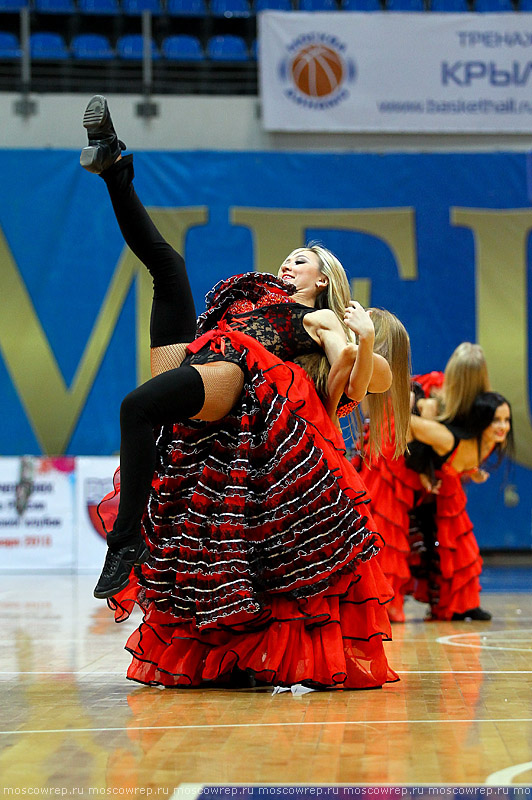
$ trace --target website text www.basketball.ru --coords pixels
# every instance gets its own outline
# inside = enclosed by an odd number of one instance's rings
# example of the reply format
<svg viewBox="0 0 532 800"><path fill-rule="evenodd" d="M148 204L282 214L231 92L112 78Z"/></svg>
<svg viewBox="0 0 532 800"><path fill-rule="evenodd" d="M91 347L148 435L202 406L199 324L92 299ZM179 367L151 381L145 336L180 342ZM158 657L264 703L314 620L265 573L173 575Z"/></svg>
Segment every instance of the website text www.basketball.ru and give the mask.
<svg viewBox="0 0 532 800"><path fill-rule="evenodd" d="M385 114L460 114L496 114L507 115L532 114L532 101L520 100L513 98L508 98L498 101L481 98L477 100L466 100L460 99L449 101L435 100L431 99L415 101L381 101L377 103L378 112Z"/></svg>

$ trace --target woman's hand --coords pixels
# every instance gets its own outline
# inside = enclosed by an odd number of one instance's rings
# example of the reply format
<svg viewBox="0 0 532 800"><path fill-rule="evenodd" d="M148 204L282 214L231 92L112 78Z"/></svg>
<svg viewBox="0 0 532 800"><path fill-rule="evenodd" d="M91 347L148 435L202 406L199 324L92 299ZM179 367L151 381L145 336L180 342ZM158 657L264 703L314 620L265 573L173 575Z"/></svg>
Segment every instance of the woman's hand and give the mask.
<svg viewBox="0 0 532 800"><path fill-rule="evenodd" d="M473 472L472 472L470 477L473 482L481 484L487 481L489 477L489 473L485 470L479 468Z"/></svg>
<svg viewBox="0 0 532 800"><path fill-rule="evenodd" d="M344 321L347 327L357 335L359 339L371 339L372 345L375 337L375 332L370 312L366 311L360 303L355 300L351 300L344 313Z"/></svg>
<svg viewBox="0 0 532 800"><path fill-rule="evenodd" d="M428 475L421 473L419 475L420 482L423 487L427 493L438 494L441 487L441 480L438 480L433 483Z"/></svg>

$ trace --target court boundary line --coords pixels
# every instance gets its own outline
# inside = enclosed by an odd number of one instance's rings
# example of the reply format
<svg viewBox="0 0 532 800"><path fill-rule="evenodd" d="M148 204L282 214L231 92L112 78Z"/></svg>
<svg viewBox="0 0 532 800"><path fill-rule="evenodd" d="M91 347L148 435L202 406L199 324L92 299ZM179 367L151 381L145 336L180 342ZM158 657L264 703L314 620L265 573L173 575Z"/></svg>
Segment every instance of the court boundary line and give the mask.
<svg viewBox="0 0 532 800"><path fill-rule="evenodd" d="M237 729L260 728L336 726L375 725L448 724L497 724L508 723L519 724L532 722L532 718L506 718L485 719L471 718L469 719L440 719L418 720L405 719L389 720L362 720L294 722L256 723L227 723L215 725L199 724L195 725L157 726L131 726L96 728L79 728L28 730L0 731L0 736L7 735L39 734L88 733L144 731L159 730L163 731Z"/></svg>

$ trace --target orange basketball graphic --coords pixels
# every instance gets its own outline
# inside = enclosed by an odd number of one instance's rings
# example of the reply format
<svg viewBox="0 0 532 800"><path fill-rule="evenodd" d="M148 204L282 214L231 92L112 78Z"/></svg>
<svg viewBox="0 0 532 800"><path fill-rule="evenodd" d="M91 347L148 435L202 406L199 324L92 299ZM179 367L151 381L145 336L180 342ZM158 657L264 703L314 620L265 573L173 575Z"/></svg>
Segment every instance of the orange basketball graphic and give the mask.
<svg viewBox="0 0 532 800"><path fill-rule="evenodd" d="M320 43L316 43L299 50L292 63L292 76L295 84L302 93L311 97L323 97L334 92L341 83L344 76L344 66L342 60L336 51Z"/></svg>

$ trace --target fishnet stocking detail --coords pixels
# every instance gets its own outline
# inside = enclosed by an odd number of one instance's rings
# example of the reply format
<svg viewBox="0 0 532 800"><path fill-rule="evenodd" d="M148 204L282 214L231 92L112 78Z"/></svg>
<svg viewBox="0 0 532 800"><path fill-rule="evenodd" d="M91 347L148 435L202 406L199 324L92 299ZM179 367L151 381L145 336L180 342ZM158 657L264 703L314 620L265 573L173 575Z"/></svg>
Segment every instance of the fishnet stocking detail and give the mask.
<svg viewBox="0 0 532 800"><path fill-rule="evenodd" d="M243 388L243 373L239 366L233 363L221 361L206 365L198 364L191 365L198 371L203 381L205 393L204 404L200 412L193 418L207 421L215 421L221 419L229 413L239 398Z"/></svg>
<svg viewBox="0 0 532 800"><path fill-rule="evenodd" d="M151 373L153 377L169 370L174 369L180 366L186 354L187 343L175 343L173 344L151 348L150 353Z"/></svg>

